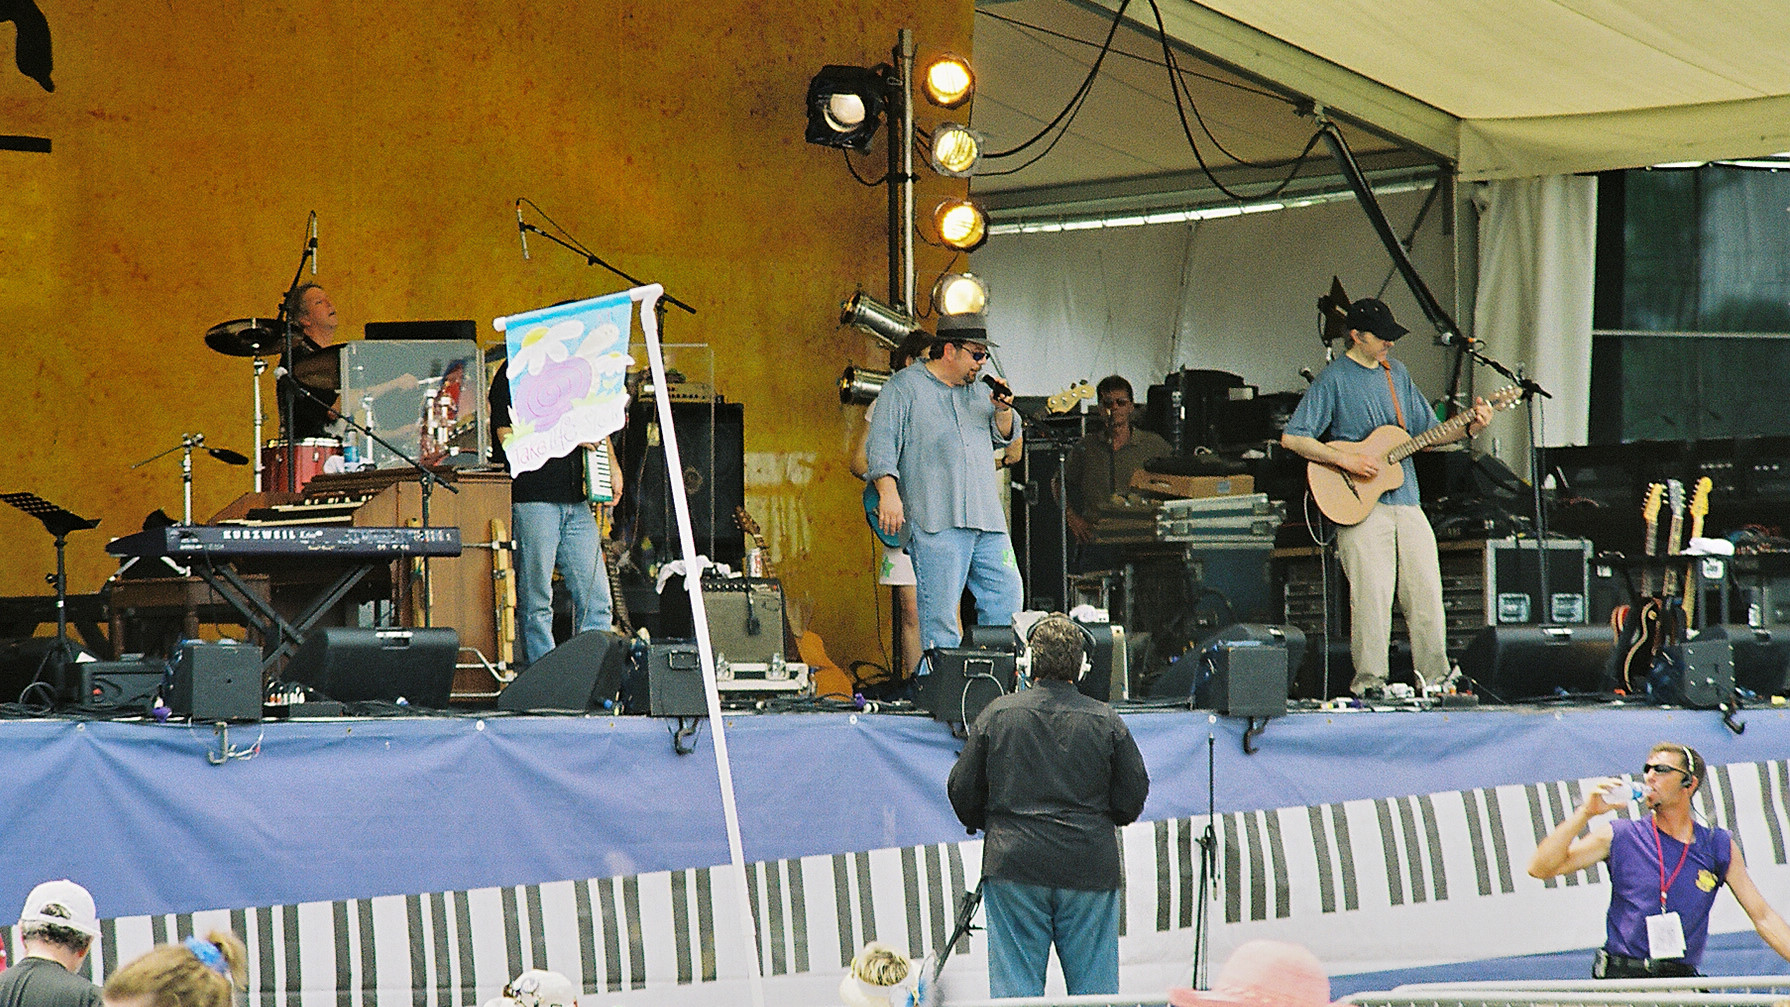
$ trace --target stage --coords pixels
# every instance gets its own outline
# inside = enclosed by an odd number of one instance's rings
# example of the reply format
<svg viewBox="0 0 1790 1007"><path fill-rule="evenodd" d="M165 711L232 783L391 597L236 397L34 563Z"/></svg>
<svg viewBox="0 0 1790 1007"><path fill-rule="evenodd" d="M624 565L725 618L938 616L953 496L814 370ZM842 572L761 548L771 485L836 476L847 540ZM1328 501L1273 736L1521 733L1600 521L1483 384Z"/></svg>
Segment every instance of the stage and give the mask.
<svg viewBox="0 0 1790 1007"><path fill-rule="evenodd" d="M91 970L102 976L156 941L226 924L250 940L253 1004L478 1005L524 967L551 967L581 981L591 1003L744 1003L744 965L709 725L704 721L691 755L675 755L667 721L645 718L512 716L484 714L208 727L113 721L1 721L0 906L13 907L38 880L69 875L91 888L106 924ZM1188 980L1210 757L1220 874L1211 910L1214 961L1243 940L1270 935L1311 945L1338 979L1337 994L1418 977L1583 976L1602 933L1605 876L1598 868L1544 884L1522 873L1537 840L1580 799L1585 779L1636 770L1650 745L1663 739L1695 745L1715 767L1698 803L1708 820L1735 829L1759 889L1781 910L1790 909L1790 711L1744 711L1745 733L1731 734L1715 713L1644 708L1528 707L1448 711L1301 713L1271 720L1253 756L1241 751L1242 722L1189 710L1128 712L1153 782L1142 821L1122 831L1127 875L1121 958L1126 991L1158 990ZM873 936L919 956L944 943L963 893L975 885L980 846L953 819L943 782L960 745L944 725L918 716L866 713L729 715L726 726L767 988L775 1004L831 1004L850 954ZM1708 972L1783 971L1730 899L1720 900L1711 944ZM983 941L977 935L956 950L946 974L953 996L984 995Z"/></svg>

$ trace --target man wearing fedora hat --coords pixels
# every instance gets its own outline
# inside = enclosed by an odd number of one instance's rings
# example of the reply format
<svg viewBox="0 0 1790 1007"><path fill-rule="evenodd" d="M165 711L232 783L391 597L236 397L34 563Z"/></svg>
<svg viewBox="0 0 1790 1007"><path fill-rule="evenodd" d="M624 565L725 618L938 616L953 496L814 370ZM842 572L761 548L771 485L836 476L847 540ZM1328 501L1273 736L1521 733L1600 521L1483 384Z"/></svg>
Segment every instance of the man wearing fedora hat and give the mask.
<svg viewBox="0 0 1790 1007"><path fill-rule="evenodd" d="M1414 664L1421 688L1440 685L1449 675L1442 587L1435 535L1421 508L1414 462L1405 458L1404 484L1386 493L1364 521L1337 530L1338 553L1351 589L1351 655L1355 671L1350 691L1369 698L1380 696L1388 681L1392 604L1396 595L1409 627ZM1407 331L1382 301L1365 297L1351 304L1346 315L1351 348L1315 378L1285 428L1281 445L1308 459L1328 464L1367 480L1376 477L1384 460L1339 449L1318 438L1359 443L1378 427L1396 424L1415 437L1437 426L1437 419L1403 363L1390 358L1391 347ZM1481 398L1476 401L1465 433L1470 437L1490 423L1491 407Z"/></svg>
<svg viewBox="0 0 1790 1007"><path fill-rule="evenodd" d="M879 493L877 520L883 531L903 537L914 564L922 649L955 647L962 639L956 612L966 584L976 597L978 620L982 625L1007 625L1023 603L1023 588L999 496L991 450L1008 445L1018 431L1009 392L986 392L975 383L993 344L988 339L983 315L941 317L930 353L892 376L882 388L866 442L867 477Z"/></svg>
<svg viewBox="0 0 1790 1007"><path fill-rule="evenodd" d="M101 997L98 987L77 975L99 930L94 901L84 887L65 879L45 882L35 887L26 899L19 920L24 957L0 975L0 1007L100 1007Z"/></svg>

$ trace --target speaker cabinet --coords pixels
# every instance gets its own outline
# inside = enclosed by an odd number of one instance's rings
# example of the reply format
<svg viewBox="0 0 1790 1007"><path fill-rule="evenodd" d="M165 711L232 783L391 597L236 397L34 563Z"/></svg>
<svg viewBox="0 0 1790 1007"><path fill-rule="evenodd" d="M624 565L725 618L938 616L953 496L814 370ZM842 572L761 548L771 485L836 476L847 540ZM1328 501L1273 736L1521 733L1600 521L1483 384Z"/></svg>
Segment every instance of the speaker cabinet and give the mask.
<svg viewBox="0 0 1790 1007"><path fill-rule="evenodd" d="M919 678L917 684L919 705L930 712L934 719L949 723L971 724L990 701L1015 690L1017 684L1016 655L1007 652L959 648L936 648L927 652L925 659L930 673Z"/></svg>
<svg viewBox="0 0 1790 1007"><path fill-rule="evenodd" d="M1734 697L1735 675L1731 642L1726 639L1706 639L1700 636L1697 640L1665 648L1665 661L1657 662L1648 679L1649 697L1659 703L1697 709L1714 709Z"/></svg>
<svg viewBox="0 0 1790 1007"><path fill-rule="evenodd" d="M1705 628L1698 636L1697 641L1725 639L1731 643L1734 678L1737 684L1762 697L1790 693L1790 625L1776 625L1757 627L1740 624L1722 624Z"/></svg>
<svg viewBox="0 0 1790 1007"><path fill-rule="evenodd" d="M698 646L693 640L648 644L645 661L648 681L648 714L658 717L707 717L708 711Z"/></svg>
<svg viewBox="0 0 1790 1007"><path fill-rule="evenodd" d="M448 705L459 649L458 631L450 628L391 628L325 627L312 630L281 674L284 679L314 688L339 702L396 701L401 698L414 707L441 709Z"/></svg>
<svg viewBox="0 0 1790 1007"><path fill-rule="evenodd" d="M674 401L670 406L677 433L683 480L689 501L696 551L737 568L744 555L744 538L733 519L734 508L744 505L743 450L743 409L739 403ZM665 558L681 555L667 476L666 459L655 401L643 397L632 404L624 437L623 462L630 481L617 517L624 521L637 519L636 536L652 540Z"/></svg>
<svg viewBox="0 0 1790 1007"><path fill-rule="evenodd" d="M1195 707L1213 709L1227 716L1266 717L1285 715L1294 674L1306 646L1303 632L1292 626L1253 624L1235 624L1220 630L1202 642L1197 653L1198 669L1191 691Z"/></svg>
<svg viewBox="0 0 1790 1007"><path fill-rule="evenodd" d="M1085 695L1108 703L1129 699L1129 659L1125 627L1114 624L1081 624L1093 641L1093 649L1088 655L1090 668L1077 683L1078 689Z"/></svg>
<svg viewBox="0 0 1790 1007"><path fill-rule="evenodd" d="M1591 552L1591 542L1581 539L1547 540L1548 586L1545 598L1541 590L1541 551L1534 539L1488 540L1485 552L1485 610L1488 625L1528 624L1577 625L1589 622L1588 574Z"/></svg>
<svg viewBox="0 0 1790 1007"><path fill-rule="evenodd" d="M198 721L260 721L263 713L263 688L260 648L245 644L208 643L188 643L181 648L174 665L169 706L174 713Z"/></svg>
<svg viewBox="0 0 1790 1007"><path fill-rule="evenodd" d="M1559 692L1574 693L1603 691L1606 664L1615 645L1608 627L1544 625L1540 626L1489 626L1479 631L1460 658L1461 670L1478 685L1475 691L1494 703L1556 696Z"/></svg>
<svg viewBox="0 0 1790 1007"><path fill-rule="evenodd" d="M521 672L497 697L498 709L512 712L583 711L597 709L612 709L621 692L627 648L626 638L614 633L591 629L557 646Z"/></svg>

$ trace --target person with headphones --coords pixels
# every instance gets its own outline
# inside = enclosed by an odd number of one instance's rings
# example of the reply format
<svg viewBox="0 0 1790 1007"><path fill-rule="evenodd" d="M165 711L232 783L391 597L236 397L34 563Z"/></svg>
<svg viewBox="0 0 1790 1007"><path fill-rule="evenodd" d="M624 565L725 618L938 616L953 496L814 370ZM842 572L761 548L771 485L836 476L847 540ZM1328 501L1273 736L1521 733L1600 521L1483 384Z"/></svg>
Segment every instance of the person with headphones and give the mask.
<svg viewBox="0 0 1790 1007"><path fill-rule="evenodd" d="M1650 749L1634 799L1652 814L1634 819L1600 818L1630 800L1630 785L1619 779L1600 780L1583 803L1539 844L1527 870L1532 877L1546 879L1579 871L1607 859L1611 881L1611 898L1606 920L1607 941L1595 956L1592 977L1612 979L1697 976L1708 934L1708 918L1718 890L1725 883L1768 946L1790 960L1790 927L1767 903L1748 874L1738 846L1729 831L1696 823L1691 802L1705 777L1708 766L1694 749L1677 743L1660 743Z"/></svg>
<svg viewBox="0 0 1790 1007"><path fill-rule="evenodd" d="M1079 693L1075 683L1088 668L1088 631L1061 614L1040 619L1027 634L1031 687L990 701L969 729L965 746L949 775L947 789L955 813L971 834L984 831L982 869L991 998L1043 996L1048 955L1054 941L1069 995L1118 993L1118 931L1122 874L1118 828L1137 820L1144 806L1150 784L1142 755L1124 722L1108 705Z"/></svg>

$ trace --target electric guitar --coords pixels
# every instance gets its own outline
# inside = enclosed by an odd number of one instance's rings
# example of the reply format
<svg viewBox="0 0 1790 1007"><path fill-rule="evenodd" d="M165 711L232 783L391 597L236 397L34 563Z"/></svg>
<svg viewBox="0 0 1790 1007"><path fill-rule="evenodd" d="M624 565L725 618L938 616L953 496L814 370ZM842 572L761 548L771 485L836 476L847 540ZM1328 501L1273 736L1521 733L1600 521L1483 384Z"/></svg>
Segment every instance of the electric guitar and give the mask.
<svg viewBox="0 0 1790 1007"><path fill-rule="evenodd" d="M1689 508L1691 524L1684 546L1688 548L1690 541L1702 536L1706 516L1708 512L1708 499L1713 486L1711 477L1703 477L1697 482ZM1688 560L1684 575L1682 606L1683 618L1686 628L1694 624L1696 603L1695 579L1688 565L1692 560Z"/></svg>
<svg viewBox="0 0 1790 1007"><path fill-rule="evenodd" d="M1338 525L1355 525L1365 519L1383 494L1401 486L1404 481L1403 460L1420 450L1452 439L1471 423L1472 413L1467 411L1414 437L1397 425L1385 425L1374 430L1361 442L1330 442L1330 446L1346 452L1366 455L1376 460L1380 472L1371 479L1363 479L1330 464L1314 461L1308 463L1307 475L1310 491L1322 513ZM1493 393L1487 400L1494 412L1509 408L1523 397L1522 386L1512 385Z"/></svg>
<svg viewBox="0 0 1790 1007"><path fill-rule="evenodd" d="M1660 600L1653 592L1651 560L1657 554L1658 520L1666 487L1660 483L1651 483L1641 510L1645 527L1644 551L1648 561L1642 570L1641 591L1636 603L1619 606L1612 612L1611 623L1617 634L1617 649L1622 654L1619 685L1623 691L1633 694L1644 688L1646 674L1652 665L1654 640L1657 634Z"/></svg>
<svg viewBox="0 0 1790 1007"><path fill-rule="evenodd" d="M1662 578L1662 594L1649 600L1643 607L1642 631L1649 644L1650 669L1648 681L1667 659L1666 649L1683 639L1684 630L1682 601L1678 595L1678 578L1676 572L1669 564ZM1677 555L1682 549L1685 503L1683 483L1676 478L1667 481L1667 498L1672 517L1662 555L1669 557Z"/></svg>

